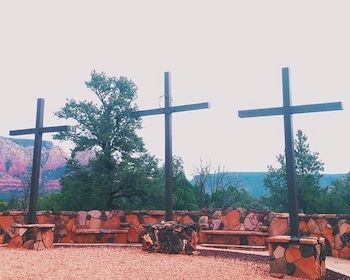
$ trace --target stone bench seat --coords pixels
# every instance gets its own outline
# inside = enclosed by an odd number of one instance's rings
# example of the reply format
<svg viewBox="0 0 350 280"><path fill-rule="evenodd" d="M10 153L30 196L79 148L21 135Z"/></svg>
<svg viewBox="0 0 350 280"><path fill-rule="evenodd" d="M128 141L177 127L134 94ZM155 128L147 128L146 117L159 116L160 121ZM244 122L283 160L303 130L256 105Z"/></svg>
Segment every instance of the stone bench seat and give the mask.
<svg viewBox="0 0 350 280"><path fill-rule="evenodd" d="M81 229L76 229L74 235L73 239L75 243L127 243L127 239L128 229L93 229L79 228Z"/></svg>
<svg viewBox="0 0 350 280"><path fill-rule="evenodd" d="M98 233L107 234L123 233L127 233L129 231L126 229L76 229L75 234L100 234Z"/></svg>
<svg viewBox="0 0 350 280"><path fill-rule="evenodd" d="M200 243L213 244L239 245L258 246L266 246L265 238L268 236L268 232L256 231L231 230L230 230L201 230L199 233L199 239Z"/></svg>
<svg viewBox="0 0 350 280"><path fill-rule="evenodd" d="M205 234L220 235L251 235L264 236L268 236L268 232L254 231L250 231L232 230L201 230L201 232Z"/></svg>

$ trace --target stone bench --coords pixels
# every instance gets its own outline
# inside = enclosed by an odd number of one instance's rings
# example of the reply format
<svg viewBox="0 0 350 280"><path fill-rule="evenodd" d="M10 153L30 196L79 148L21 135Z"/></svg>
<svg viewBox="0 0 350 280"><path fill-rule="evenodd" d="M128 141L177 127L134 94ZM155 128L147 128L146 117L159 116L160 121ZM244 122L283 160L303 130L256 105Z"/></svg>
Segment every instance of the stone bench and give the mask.
<svg viewBox="0 0 350 280"><path fill-rule="evenodd" d="M128 229L85 229L81 228L75 230L73 239L75 243L127 243L127 239Z"/></svg>
<svg viewBox="0 0 350 280"><path fill-rule="evenodd" d="M266 248L266 237L268 236L268 232L256 231L231 230L200 230L199 234L201 243L210 244L218 244L233 245L256 246L260 246L258 247L265 246Z"/></svg>
<svg viewBox="0 0 350 280"><path fill-rule="evenodd" d="M7 245L7 248L18 248L38 250L51 249L53 246L54 235L54 231L55 225L53 224L18 224L16 223L11 225L11 229L9 233L10 239Z"/></svg>

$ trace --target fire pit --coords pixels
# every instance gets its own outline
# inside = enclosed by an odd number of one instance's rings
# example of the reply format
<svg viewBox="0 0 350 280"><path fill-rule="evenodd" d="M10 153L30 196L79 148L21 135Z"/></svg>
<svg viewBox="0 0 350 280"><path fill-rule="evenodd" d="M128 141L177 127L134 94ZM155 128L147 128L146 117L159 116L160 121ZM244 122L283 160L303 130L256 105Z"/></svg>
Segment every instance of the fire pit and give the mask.
<svg viewBox="0 0 350 280"><path fill-rule="evenodd" d="M168 222L163 222L159 224L146 224L141 234L142 239L143 243L142 246L142 250L150 252L166 253L171 254L183 254L192 255L195 250L196 252L196 245L198 241L198 225L193 223L189 224L178 223L170 221Z"/></svg>

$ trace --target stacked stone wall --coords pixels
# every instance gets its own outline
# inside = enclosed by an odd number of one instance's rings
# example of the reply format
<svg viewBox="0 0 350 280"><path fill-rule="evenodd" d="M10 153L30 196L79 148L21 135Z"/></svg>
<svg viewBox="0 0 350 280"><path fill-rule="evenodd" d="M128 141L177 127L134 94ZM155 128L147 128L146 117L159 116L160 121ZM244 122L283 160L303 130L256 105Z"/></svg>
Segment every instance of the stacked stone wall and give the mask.
<svg viewBox="0 0 350 280"><path fill-rule="evenodd" d="M37 217L37 223L42 224L55 224L54 239L54 243L72 243L80 241L75 238L77 229L122 229L127 230L126 242L131 243L141 243L141 239L140 235L143 229L143 224L153 224L158 223L165 219L165 212L156 210L148 211L125 211L121 210L103 211L92 210L88 211L71 212L69 211L53 212L49 211L45 212L38 212ZM174 221L185 223L196 223L203 229L225 230L260 231L268 232L268 236L288 235L288 214L275 213L270 211L257 211L248 209L236 208L230 208L222 210L180 211L174 211ZM299 225L302 236L307 236L324 237L326 240L326 247L327 255L348 259L350 259L350 215L322 214L308 215L300 214L300 223ZM6 243L10 240L8 234L11 224L16 223L25 223L26 219L26 214L20 211L10 211L8 212L0 212L0 243Z"/></svg>

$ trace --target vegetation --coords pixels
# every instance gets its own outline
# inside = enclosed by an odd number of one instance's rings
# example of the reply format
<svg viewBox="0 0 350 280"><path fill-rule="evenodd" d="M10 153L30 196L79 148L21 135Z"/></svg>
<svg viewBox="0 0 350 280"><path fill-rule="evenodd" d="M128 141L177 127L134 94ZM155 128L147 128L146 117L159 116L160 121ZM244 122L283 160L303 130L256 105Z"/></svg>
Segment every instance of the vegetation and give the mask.
<svg viewBox="0 0 350 280"><path fill-rule="evenodd" d="M320 184L320 180L322 176L321 172L324 170L324 163L319 158L319 154L310 150L307 136L301 130L297 130L296 137L294 145L295 153L297 192L300 212L309 213L350 213L349 208L350 201L349 174L346 178L335 181L330 186L325 189L321 188ZM277 159L280 166L278 168L268 167L268 174L264 180L264 183L269 192L262 200L262 204L275 211L282 212L288 212L287 186L286 179L286 168L284 155L280 154Z"/></svg>
<svg viewBox="0 0 350 280"><path fill-rule="evenodd" d="M256 202L246 189L240 184L239 179L230 177L228 172L227 172L219 165L217 168L213 169L210 162L206 162L200 161L200 165L195 170L194 179L194 183L196 190L197 203L200 208L222 208L231 206L248 208Z"/></svg>

